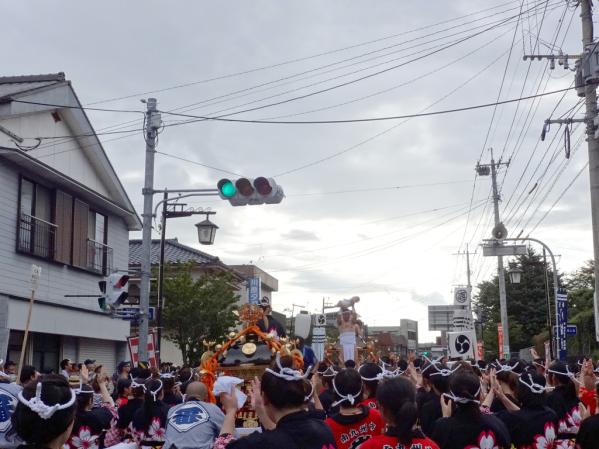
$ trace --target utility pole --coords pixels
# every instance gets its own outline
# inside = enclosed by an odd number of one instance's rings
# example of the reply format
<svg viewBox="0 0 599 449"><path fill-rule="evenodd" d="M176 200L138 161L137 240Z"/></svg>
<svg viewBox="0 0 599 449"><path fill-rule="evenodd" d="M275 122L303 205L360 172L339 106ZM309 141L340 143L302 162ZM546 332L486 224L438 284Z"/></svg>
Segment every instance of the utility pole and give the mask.
<svg viewBox="0 0 599 449"><path fill-rule="evenodd" d="M476 254L476 252L472 253L470 253L468 248L468 244L466 244L466 250L465 252L461 252L459 251L452 255L457 256L466 255L467 271L467 287L470 293L472 289L471 278L470 256Z"/></svg>
<svg viewBox="0 0 599 449"><path fill-rule="evenodd" d="M500 219L499 210L499 203L501 199L498 189L497 182L497 170L503 165L508 166L509 162L494 161L493 152L491 148L491 164L478 164L476 168L479 175L484 176L491 175L492 181L493 198L494 206L494 217L495 227L493 231L494 236L500 243L507 235L505 228ZM499 299L500 305L500 315L503 334L503 350L504 358L509 359L510 355L509 329L505 281L505 277L503 261L503 256L499 255L498 260Z"/></svg>
<svg viewBox="0 0 599 449"><path fill-rule="evenodd" d="M593 238L595 286L595 308L597 308L597 292L599 292L599 142L595 136L594 127L594 120L597 115L597 104L596 83L585 83L584 91L586 111L588 152L591 201L592 230ZM581 0L582 40L584 58L590 58L593 56L586 51L593 43L594 38L591 0ZM593 53L597 51L597 48L590 47ZM595 323L597 329L599 323Z"/></svg>
<svg viewBox="0 0 599 449"><path fill-rule="evenodd" d="M154 98L149 98L146 102L147 108L145 122L145 136L146 146L145 169L145 178L144 187L142 193L144 197L142 238L141 275L140 290L140 313L139 334L138 361L148 361L148 319L150 292L151 266L151 245L152 229L154 182L154 163L157 132L161 125L161 117L157 110L157 100Z"/></svg>

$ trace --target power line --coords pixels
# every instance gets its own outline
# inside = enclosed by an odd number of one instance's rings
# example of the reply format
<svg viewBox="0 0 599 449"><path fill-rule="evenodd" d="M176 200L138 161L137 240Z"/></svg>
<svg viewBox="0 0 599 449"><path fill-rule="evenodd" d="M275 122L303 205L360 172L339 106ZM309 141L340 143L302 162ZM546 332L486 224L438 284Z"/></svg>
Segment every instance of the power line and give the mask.
<svg viewBox="0 0 599 449"><path fill-rule="evenodd" d="M111 102L173 90L191 86L235 77L269 69L275 68L324 56L356 48L378 42L391 39L423 30L426 30L436 26L452 22L506 6L515 3L513 1L503 3L499 5L481 10L461 16L417 28L388 36L367 41L340 48L303 57L297 58L269 65L259 67L200 80L187 83L183 83L163 88L116 97L106 99L87 103L89 105ZM512 8L501 12L501 13L509 11L517 8Z"/></svg>

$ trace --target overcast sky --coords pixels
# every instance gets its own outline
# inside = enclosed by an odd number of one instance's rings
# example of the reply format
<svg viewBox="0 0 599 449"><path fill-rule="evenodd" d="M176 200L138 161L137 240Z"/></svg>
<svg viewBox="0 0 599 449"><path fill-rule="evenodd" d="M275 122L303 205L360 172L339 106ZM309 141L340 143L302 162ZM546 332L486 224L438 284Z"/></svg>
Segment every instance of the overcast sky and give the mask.
<svg viewBox="0 0 599 449"><path fill-rule="evenodd" d="M428 330L426 305L450 303L453 285L466 283L465 258L452 255L468 246L473 251L491 233L490 177L475 178L475 164L490 160L488 148L512 163L500 171L503 201L500 210L512 237L520 232L544 240L559 256L560 270L572 271L592 256L588 175L585 169L555 207L551 206L588 161L581 129L572 130L570 160L565 159L562 128L553 125L545 142L538 142L544 119L571 115L579 100L574 91L502 106L408 120L316 125L253 124L206 121L163 129L157 150L185 159L247 176L275 176L288 195L280 205L235 207L219 199L190 199L188 205L216 209L214 221L220 227L213 247L201 248L229 263L254 263L280 280L273 307L281 312L293 303L317 310L324 296L332 301L358 294L363 298L357 310L369 325L395 325L402 318L418 319L423 341L434 336ZM83 103L106 108L143 110L139 99L155 95L162 110L177 110L198 115L222 115L292 99L284 103L230 116L243 119L328 120L392 116L477 105L570 87L574 73L559 66L551 72L544 61L523 62L522 53L559 51L580 52L580 12L567 8L564 1L440 1L425 3L412 1L347 2L339 0L288 2L274 0L245 2L159 1L48 2L41 1L5 2L2 7L4 42L2 75L34 74L64 71ZM144 142L140 133L101 136L101 140L137 209L141 212L144 157ZM212 188L225 173L160 154L156 155L156 188ZM138 114L88 112L97 131L134 120L121 129L141 127ZM168 221L168 237L198 248L193 218ZM482 259L480 250L472 257L473 280L479 282L492 276L494 260ZM183 118L164 114L165 123L175 123ZM193 85L148 94L144 93L189 83ZM522 5L528 12L515 19Z"/></svg>

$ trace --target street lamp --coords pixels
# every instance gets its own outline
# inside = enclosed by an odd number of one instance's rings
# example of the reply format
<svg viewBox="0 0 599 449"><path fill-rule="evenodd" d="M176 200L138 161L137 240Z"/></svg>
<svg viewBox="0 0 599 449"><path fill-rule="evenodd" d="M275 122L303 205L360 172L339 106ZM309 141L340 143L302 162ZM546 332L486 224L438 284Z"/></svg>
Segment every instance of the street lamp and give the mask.
<svg viewBox="0 0 599 449"><path fill-rule="evenodd" d="M508 271L508 273L509 277L512 284L520 284L522 275L523 274L523 270L518 267L512 265Z"/></svg>
<svg viewBox="0 0 599 449"><path fill-rule="evenodd" d="M200 222L195 225L197 227L199 243L203 245L212 245L214 242L216 231L219 227L213 223L209 219L209 214L206 214L206 219Z"/></svg>

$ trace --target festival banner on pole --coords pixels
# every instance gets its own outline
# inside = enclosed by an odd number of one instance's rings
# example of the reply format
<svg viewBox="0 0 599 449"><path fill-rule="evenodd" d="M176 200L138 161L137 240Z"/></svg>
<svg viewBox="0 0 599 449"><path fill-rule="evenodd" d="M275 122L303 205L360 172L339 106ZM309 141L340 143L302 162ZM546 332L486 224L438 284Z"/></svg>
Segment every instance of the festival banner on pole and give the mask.
<svg viewBox="0 0 599 449"><path fill-rule="evenodd" d="M254 304L259 305L261 296L261 281L260 277L251 277L247 279L248 299L249 304Z"/></svg>
<svg viewBox="0 0 599 449"><path fill-rule="evenodd" d="M556 302L556 324L557 328L556 339L557 355L559 360L565 360L567 356L567 339L566 341L567 331L568 308L567 299L567 292L564 290L560 290L557 295Z"/></svg>

